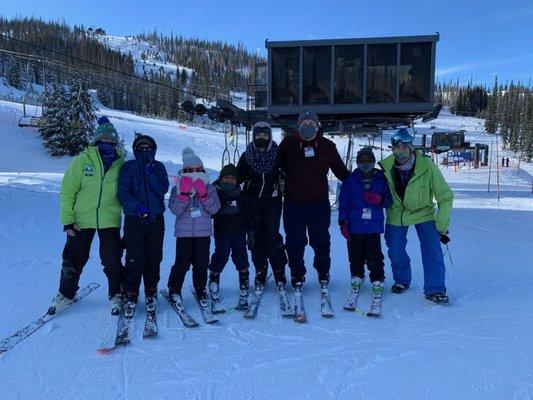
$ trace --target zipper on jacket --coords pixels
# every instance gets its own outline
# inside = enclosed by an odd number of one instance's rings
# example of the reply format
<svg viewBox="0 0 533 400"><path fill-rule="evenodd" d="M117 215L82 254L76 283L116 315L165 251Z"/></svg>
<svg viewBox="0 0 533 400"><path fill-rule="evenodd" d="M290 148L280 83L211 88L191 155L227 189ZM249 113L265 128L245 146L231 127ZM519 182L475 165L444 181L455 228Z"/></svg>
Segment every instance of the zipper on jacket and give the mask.
<svg viewBox="0 0 533 400"><path fill-rule="evenodd" d="M265 185L265 174L263 171L262 176L262 184L261 189L259 193L259 196L257 197L261 198Z"/></svg>
<svg viewBox="0 0 533 400"><path fill-rule="evenodd" d="M103 163L101 159L101 156L98 154L99 163L101 171L101 176L100 189L98 203L96 210L96 228L99 229L99 209L101 204L101 200L103 188L103 184L105 176L105 172L103 167Z"/></svg>
<svg viewBox="0 0 533 400"><path fill-rule="evenodd" d="M146 176L146 170L145 168L142 172L144 186L145 192L146 208L149 210L148 191Z"/></svg>

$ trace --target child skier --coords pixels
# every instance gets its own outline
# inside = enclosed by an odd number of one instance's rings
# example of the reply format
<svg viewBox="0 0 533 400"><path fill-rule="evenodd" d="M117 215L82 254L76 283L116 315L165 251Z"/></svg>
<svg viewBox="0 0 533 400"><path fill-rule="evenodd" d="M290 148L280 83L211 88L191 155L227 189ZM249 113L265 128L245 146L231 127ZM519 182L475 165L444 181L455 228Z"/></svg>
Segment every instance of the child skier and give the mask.
<svg viewBox="0 0 533 400"><path fill-rule="evenodd" d="M373 300L370 311L367 315L375 317L379 316L381 312L381 299L383 290L384 272L384 258L381 248L381 235L384 231L384 217L383 208L389 207L391 203L391 196L387 182L382 171L374 168L376 160L371 148L363 148L358 152L356 157L357 169L342 183L339 200L339 221L341 232L347 241L351 275L351 283L352 291L343 309L350 311L355 311L359 294L365 275L364 267L366 263L369 270L373 293Z"/></svg>
<svg viewBox="0 0 533 400"><path fill-rule="evenodd" d="M221 206L218 212L213 216L214 222L214 228L215 250L209 266L209 288L213 313L225 311L220 307L219 290L220 274L223 270L231 253L232 259L239 274L240 298L236 310L244 310L248 308L249 266L247 251L247 240L246 233L249 228L249 213L243 192L238 184L239 174L236 166L229 164L222 168L219 177L215 185Z"/></svg>
<svg viewBox="0 0 533 400"><path fill-rule="evenodd" d="M118 186L118 196L125 214L124 233L125 244L127 252L123 288L126 299L126 314L133 313L139 293L141 278L144 278L145 300L148 312L155 317L155 309L162 254L164 234L164 197L169 187L167 172L164 165L155 159L157 147L155 140L151 136L141 135L135 139L132 146L135 159L127 161L121 169Z"/></svg>
<svg viewBox="0 0 533 400"><path fill-rule="evenodd" d="M169 208L176 217L175 226L176 248L175 262L171 269L168 284L171 301L176 302L179 307L183 307L181 292L185 276L192 263L193 269L193 284L197 298L202 310L208 310L208 301L206 291L207 277L210 249L210 238L212 234L212 224L211 217L220 209L220 203L215 188L210 182L201 160L190 148L185 148L182 153L183 167L178 175L176 183L172 190L169 202Z"/></svg>

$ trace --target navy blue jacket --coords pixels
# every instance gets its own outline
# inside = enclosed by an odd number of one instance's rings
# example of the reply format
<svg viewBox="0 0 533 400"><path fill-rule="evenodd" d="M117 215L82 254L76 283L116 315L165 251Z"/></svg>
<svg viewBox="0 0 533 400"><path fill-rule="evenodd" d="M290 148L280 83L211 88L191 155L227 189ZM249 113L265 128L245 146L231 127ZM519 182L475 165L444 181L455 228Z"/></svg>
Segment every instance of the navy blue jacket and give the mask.
<svg viewBox="0 0 533 400"><path fill-rule="evenodd" d="M383 209L390 207L392 201L390 191L385 176L381 170L375 169L374 170L369 191L383 196L381 204L375 205L371 204L364 200L363 196L365 191L362 174L357 168L342 184L339 199L339 224L348 221L349 233L354 234L379 233L384 233L384 214ZM371 209L371 219L363 219L363 208L367 208Z"/></svg>
<svg viewBox="0 0 533 400"><path fill-rule="evenodd" d="M169 182L167 172L165 167L160 161L152 161L152 170L150 174L146 174L146 167L147 163L142 155L136 155L136 159L127 161L123 165L120 174L118 184L118 197L123 209L125 215L131 215L135 216L139 215L137 209L139 205L143 204L152 216L163 214L165 210L164 197L169 188Z"/></svg>

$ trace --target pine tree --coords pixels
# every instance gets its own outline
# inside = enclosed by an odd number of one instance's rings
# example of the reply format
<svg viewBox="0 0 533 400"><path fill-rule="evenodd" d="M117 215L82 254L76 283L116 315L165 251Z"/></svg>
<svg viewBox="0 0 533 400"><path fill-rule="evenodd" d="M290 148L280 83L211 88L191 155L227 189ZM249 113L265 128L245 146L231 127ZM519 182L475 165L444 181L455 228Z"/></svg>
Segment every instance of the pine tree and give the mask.
<svg viewBox="0 0 533 400"><path fill-rule="evenodd" d="M54 86L45 92L43 105L44 109L43 116L43 124L39 130L39 132L43 140L43 145L52 156L61 156L67 154L62 145L64 137L68 136L69 128L67 94L63 86L56 83Z"/></svg>
<svg viewBox="0 0 533 400"><path fill-rule="evenodd" d="M499 100L498 81L496 76L491 96L486 109L485 114L485 128L488 133L493 134L497 132L498 126L498 106Z"/></svg>
<svg viewBox="0 0 533 400"><path fill-rule="evenodd" d="M528 162L531 162L533 158L533 93L528 93L525 104L521 122L522 127L521 134L521 143L523 159Z"/></svg>
<svg viewBox="0 0 533 400"><path fill-rule="evenodd" d="M90 143L95 127L97 107L93 105L91 96L88 91L84 82L80 79L76 79L71 82L69 94L69 120L71 127L70 134L65 143L69 155L73 156L78 154Z"/></svg>
<svg viewBox="0 0 533 400"><path fill-rule="evenodd" d="M521 110L520 97L520 85L516 86L513 95L512 93L511 107L510 128L509 137L509 141L510 149L514 152L518 152L520 149L520 114Z"/></svg>
<svg viewBox="0 0 533 400"><path fill-rule="evenodd" d="M6 76L7 84L16 88L19 88L21 81L21 70L19 62L14 58L12 56L10 64L7 70Z"/></svg>

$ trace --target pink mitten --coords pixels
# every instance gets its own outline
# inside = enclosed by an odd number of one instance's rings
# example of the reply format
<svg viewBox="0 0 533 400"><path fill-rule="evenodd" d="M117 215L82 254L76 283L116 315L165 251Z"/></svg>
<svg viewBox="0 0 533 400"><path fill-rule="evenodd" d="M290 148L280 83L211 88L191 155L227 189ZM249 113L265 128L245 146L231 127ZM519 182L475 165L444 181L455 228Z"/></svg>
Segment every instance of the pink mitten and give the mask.
<svg viewBox="0 0 533 400"><path fill-rule="evenodd" d="M208 194L206 186L203 180L199 179L197 179L193 184L193 185L197 192L201 202L203 202L207 200L208 196Z"/></svg>
<svg viewBox="0 0 533 400"><path fill-rule="evenodd" d="M350 241L351 240L349 230L348 223L346 222L340 225L340 227L341 233L344 238L348 241Z"/></svg>
<svg viewBox="0 0 533 400"><path fill-rule="evenodd" d="M378 194L371 192L365 192L363 196L365 201L366 201L371 204L375 205L380 204L382 200L382 196Z"/></svg>
<svg viewBox="0 0 533 400"><path fill-rule="evenodd" d="M187 176L183 176L180 181L180 187L179 187L181 195L182 194L190 194L191 191L193 187L193 179Z"/></svg>

